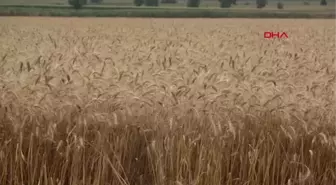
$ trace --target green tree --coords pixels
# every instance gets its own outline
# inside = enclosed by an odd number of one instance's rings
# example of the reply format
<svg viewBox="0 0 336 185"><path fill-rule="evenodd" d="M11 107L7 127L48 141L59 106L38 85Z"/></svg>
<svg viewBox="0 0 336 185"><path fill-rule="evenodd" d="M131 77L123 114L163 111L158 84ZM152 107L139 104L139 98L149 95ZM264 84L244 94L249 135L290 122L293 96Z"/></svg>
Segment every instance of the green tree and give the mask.
<svg viewBox="0 0 336 185"><path fill-rule="evenodd" d="M327 1L325 0L321 0L320 3L321 6L326 6L327 5Z"/></svg>
<svg viewBox="0 0 336 185"><path fill-rule="evenodd" d="M91 0L91 3L95 3L98 4L102 3L103 0Z"/></svg>
<svg viewBox="0 0 336 185"><path fill-rule="evenodd" d="M135 6L140 6L144 4L144 0L134 0L134 2L133 2Z"/></svg>
<svg viewBox="0 0 336 185"><path fill-rule="evenodd" d="M231 6L233 3L233 1L231 0L220 0L220 7L223 8L227 8L231 7Z"/></svg>
<svg viewBox="0 0 336 185"><path fill-rule="evenodd" d="M187 7L199 7L200 5L200 0L188 0L187 3Z"/></svg>
<svg viewBox="0 0 336 185"><path fill-rule="evenodd" d="M220 3L220 7L224 8L227 7L231 7L231 5L237 5L237 1L235 0L218 0Z"/></svg>
<svg viewBox="0 0 336 185"><path fill-rule="evenodd" d="M159 6L159 0L145 0L144 3L146 6Z"/></svg>
<svg viewBox="0 0 336 185"><path fill-rule="evenodd" d="M264 8L266 6L267 2L267 0L256 0L257 8Z"/></svg>
<svg viewBox="0 0 336 185"><path fill-rule="evenodd" d="M282 2L278 2L277 4L277 8L280 9L284 9L284 4Z"/></svg>
<svg viewBox="0 0 336 185"><path fill-rule="evenodd" d="M174 4L178 3L177 2L177 0L161 0L161 3Z"/></svg>
<svg viewBox="0 0 336 185"><path fill-rule="evenodd" d="M76 9L79 9L83 7L83 6L87 4L87 0L68 0L68 3Z"/></svg>

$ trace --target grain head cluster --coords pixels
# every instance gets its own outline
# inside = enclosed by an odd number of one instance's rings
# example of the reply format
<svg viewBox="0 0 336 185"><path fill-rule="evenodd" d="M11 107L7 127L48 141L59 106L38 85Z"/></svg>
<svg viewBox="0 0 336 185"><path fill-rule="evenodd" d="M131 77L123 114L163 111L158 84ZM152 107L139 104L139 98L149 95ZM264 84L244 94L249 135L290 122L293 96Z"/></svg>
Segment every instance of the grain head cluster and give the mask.
<svg viewBox="0 0 336 185"><path fill-rule="evenodd" d="M279 20L217 19L140 19L10 18L0 18L0 184L17 185L204 185L330 185L336 182L335 82L335 26L333 20ZM264 31L286 32L289 38L283 39L263 39Z"/></svg>

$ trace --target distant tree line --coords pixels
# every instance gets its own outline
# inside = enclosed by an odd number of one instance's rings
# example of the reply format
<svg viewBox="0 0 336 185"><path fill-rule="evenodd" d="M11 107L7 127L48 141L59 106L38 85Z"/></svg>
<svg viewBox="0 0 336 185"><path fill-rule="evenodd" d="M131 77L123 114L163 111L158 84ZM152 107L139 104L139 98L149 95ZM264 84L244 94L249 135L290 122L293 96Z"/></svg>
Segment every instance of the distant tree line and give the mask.
<svg viewBox="0 0 336 185"><path fill-rule="evenodd" d="M134 0L134 5L137 6L143 6L141 5L150 6L159 6L159 4L159 0ZM227 8L232 6L230 5L236 5L236 0L218 0L220 3L220 7ZM201 0L187 0L186 6L189 7L199 7L201 3ZM165 4L175 4L179 2L176 0L161 0L161 2L160 3ZM152 2L150 3L146 3L147 1L151 1ZM152 1L155 1L155 3L153 2Z"/></svg>
<svg viewBox="0 0 336 185"><path fill-rule="evenodd" d="M82 6L86 5L88 2L88 0L68 0L68 3L74 7L75 9L79 9L83 7ZM102 3L103 0L90 0L91 3L97 4Z"/></svg>
<svg viewBox="0 0 336 185"><path fill-rule="evenodd" d="M178 0L133 0L133 4L136 6L159 6L160 3L173 4L178 3ZM88 1L92 3L99 4L103 2L103 0L72 0L68 0L68 3L74 7L75 9L79 9L83 7L84 5L88 4ZM237 0L218 0L219 2L219 6L222 8L229 8L233 5L237 5ZM201 3L201 0L187 0L186 6L189 7L199 7ZM256 2L256 7L260 9L265 7L268 3L268 0L255 0ZM282 9L284 8L284 4L281 0L277 3L277 7L278 9ZM325 0L320 0L320 4L321 6L325 6L327 5L327 1ZM303 5L309 5L309 3L305 1Z"/></svg>

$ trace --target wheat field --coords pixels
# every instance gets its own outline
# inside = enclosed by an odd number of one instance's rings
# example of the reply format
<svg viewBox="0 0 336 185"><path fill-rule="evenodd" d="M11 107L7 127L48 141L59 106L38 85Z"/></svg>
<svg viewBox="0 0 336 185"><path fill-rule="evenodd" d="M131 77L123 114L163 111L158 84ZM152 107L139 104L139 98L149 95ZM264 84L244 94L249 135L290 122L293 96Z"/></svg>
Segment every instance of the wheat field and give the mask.
<svg viewBox="0 0 336 185"><path fill-rule="evenodd" d="M335 20L217 19L197 19L55 18L1 17L0 25L0 185L328 185L336 183L335 78ZM287 32L289 39L263 39L264 31Z"/></svg>

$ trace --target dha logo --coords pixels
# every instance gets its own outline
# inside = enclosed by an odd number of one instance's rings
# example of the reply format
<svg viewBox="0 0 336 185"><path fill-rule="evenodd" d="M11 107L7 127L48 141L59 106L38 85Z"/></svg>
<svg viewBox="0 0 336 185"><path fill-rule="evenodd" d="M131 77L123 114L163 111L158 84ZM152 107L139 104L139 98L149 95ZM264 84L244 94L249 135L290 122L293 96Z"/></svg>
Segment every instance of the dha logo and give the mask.
<svg viewBox="0 0 336 185"><path fill-rule="evenodd" d="M274 33L275 32L264 32L264 38L269 39L271 39L275 37L280 38L288 38L288 36L286 32L281 32L283 33L278 32Z"/></svg>

